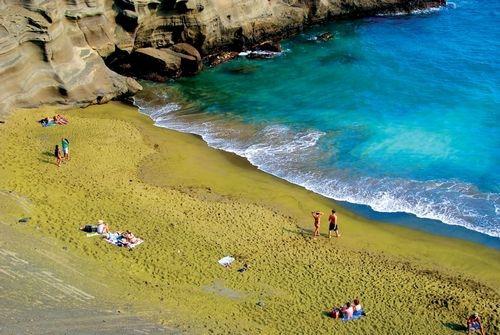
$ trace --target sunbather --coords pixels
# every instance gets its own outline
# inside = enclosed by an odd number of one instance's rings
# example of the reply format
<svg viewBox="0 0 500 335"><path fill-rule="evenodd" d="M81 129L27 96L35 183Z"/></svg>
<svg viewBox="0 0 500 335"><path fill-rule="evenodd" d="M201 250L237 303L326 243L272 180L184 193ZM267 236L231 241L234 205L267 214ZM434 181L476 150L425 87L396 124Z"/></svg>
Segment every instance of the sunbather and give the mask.
<svg viewBox="0 0 500 335"><path fill-rule="evenodd" d="M353 316L356 317L360 317L366 315L364 311L363 310L362 306L359 299L357 297L353 302L353 310L354 308Z"/></svg>
<svg viewBox="0 0 500 335"><path fill-rule="evenodd" d="M353 317L354 310L353 305L349 302L348 301L345 305L345 309L343 315L343 319L346 320L351 320Z"/></svg>
<svg viewBox="0 0 500 335"><path fill-rule="evenodd" d="M43 127L45 127L55 124L54 120L51 118L45 117L47 118L44 118L38 121Z"/></svg>
<svg viewBox="0 0 500 335"><path fill-rule="evenodd" d="M335 319L340 319L342 317L341 312L341 310L339 308L335 307L330 311L330 316Z"/></svg>
<svg viewBox="0 0 500 335"><path fill-rule="evenodd" d="M133 244L137 242L137 238L128 230L122 235L124 239L125 239L127 243Z"/></svg>
<svg viewBox="0 0 500 335"><path fill-rule="evenodd" d="M109 233L109 228L107 224L102 220L98 220L97 231L96 229L97 233L98 233L102 235Z"/></svg>
<svg viewBox="0 0 500 335"><path fill-rule="evenodd" d="M58 114L56 115L55 115L53 119L54 119L55 123L59 125L64 125L68 124L68 120L66 119L62 116Z"/></svg>
<svg viewBox="0 0 500 335"><path fill-rule="evenodd" d="M103 235L108 234L109 232L109 228L107 224L102 220L98 220L98 224L96 225L87 225L80 227L80 231L81 230L88 233L97 233Z"/></svg>
<svg viewBox="0 0 500 335"><path fill-rule="evenodd" d="M481 319L476 311L467 319L467 326L468 334L473 334L478 332L482 335L486 335L485 334Z"/></svg>

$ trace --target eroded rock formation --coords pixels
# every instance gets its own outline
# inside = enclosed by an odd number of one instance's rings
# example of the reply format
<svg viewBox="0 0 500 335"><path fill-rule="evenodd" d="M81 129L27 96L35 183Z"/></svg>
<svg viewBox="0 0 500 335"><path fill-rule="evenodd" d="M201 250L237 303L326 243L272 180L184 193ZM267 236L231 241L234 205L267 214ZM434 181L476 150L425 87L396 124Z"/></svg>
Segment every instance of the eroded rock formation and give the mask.
<svg viewBox="0 0 500 335"><path fill-rule="evenodd" d="M0 113L14 106L32 106L44 103L85 104L104 102L113 98L134 94L141 86L131 76L159 80L182 75L193 75L201 69L201 58L221 52L238 51L266 40L275 40L296 32L306 25L338 17L355 17L382 12L405 11L444 4L444 0L0 0L0 98Z"/></svg>
<svg viewBox="0 0 500 335"><path fill-rule="evenodd" d="M0 110L7 110L14 106L31 106L44 103L83 104L102 102L121 95L132 94L141 87L134 79L124 77L109 69L101 58L115 50L113 13L100 2L88 0L84 1L45 1L35 0L18 1L0 0L0 99Z"/></svg>

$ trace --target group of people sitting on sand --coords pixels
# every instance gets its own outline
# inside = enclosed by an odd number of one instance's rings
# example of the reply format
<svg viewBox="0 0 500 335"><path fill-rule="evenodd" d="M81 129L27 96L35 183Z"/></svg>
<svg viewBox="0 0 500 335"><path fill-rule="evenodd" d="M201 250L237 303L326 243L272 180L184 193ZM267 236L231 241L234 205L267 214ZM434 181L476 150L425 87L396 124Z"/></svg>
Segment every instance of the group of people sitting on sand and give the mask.
<svg viewBox="0 0 500 335"><path fill-rule="evenodd" d="M51 118L47 117L46 117L38 121L43 127L45 127L53 125L66 125L68 124L68 120L63 116L59 114L56 115Z"/></svg>
<svg viewBox="0 0 500 335"><path fill-rule="evenodd" d="M367 315L366 314L360 302L359 298L355 298L352 303L348 302L344 305L340 307L335 307L328 311L328 315L334 319L339 319L344 321L355 320ZM469 335L478 333L482 335L485 335L485 333L481 318L477 312L473 312L467 319L467 331Z"/></svg>
<svg viewBox="0 0 500 335"><path fill-rule="evenodd" d="M334 307L329 313L330 316L335 319L340 319L344 321L347 321L361 318L361 317L366 315L364 311L360 302L359 298L356 298L352 303L348 302L344 305L340 307Z"/></svg>
<svg viewBox="0 0 500 335"><path fill-rule="evenodd" d="M92 233L100 235L105 238L107 242L118 246L131 248L143 242L142 240L134 236L134 235L129 229L124 232L110 232L109 227L103 220L98 220L98 225L87 225L80 227L80 231L81 230L88 233Z"/></svg>

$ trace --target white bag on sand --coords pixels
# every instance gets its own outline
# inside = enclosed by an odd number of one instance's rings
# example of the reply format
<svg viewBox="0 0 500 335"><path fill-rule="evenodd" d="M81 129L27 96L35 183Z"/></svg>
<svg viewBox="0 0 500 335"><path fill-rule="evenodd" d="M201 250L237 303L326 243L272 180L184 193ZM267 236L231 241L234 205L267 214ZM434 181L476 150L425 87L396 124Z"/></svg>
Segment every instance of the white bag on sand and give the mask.
<svg viewBox="0 0 500 335"><path fill-rule="evenodd" d="M235 259L234 258L230 256L227 256L222 258L217 262L221 265L225 267L226 267L230 266Z"/></svg>

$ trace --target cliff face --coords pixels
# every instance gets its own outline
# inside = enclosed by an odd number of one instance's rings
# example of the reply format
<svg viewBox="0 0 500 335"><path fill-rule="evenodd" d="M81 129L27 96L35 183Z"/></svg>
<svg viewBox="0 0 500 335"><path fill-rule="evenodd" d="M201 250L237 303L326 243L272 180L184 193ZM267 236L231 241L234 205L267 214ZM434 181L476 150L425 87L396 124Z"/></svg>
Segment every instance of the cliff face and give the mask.
<svg viewBox="0 0 500 335"><path fill-rule="evenodd" d="M0 0L0 99L0 111L5 111L14 106L31 106L43 103L86 104L109 100L114 97L137 91L141 87L132 79L128 79L112 71L105 65L102 56L114 51L115 46L113 16L111 6L98 1L28 0L22 1Z"/></svg>
<svg viewBox="0 0 500 335"><path fill-rule="evenodd" d="M339 17L355 17L381 12L404 11L442 4L442 0L0 0L0 83L0 113L14 106L33 106L44 103L87 104L104 102L116 97L131 95L140 89L140 85L131 78L118 74L135 75L156 72L158 77L145 75L146 78L161 80L170 77L195 73L200 69L201 57L223 50L238 50L269 38L279 38L300 30L305 25Z"/></svg>

